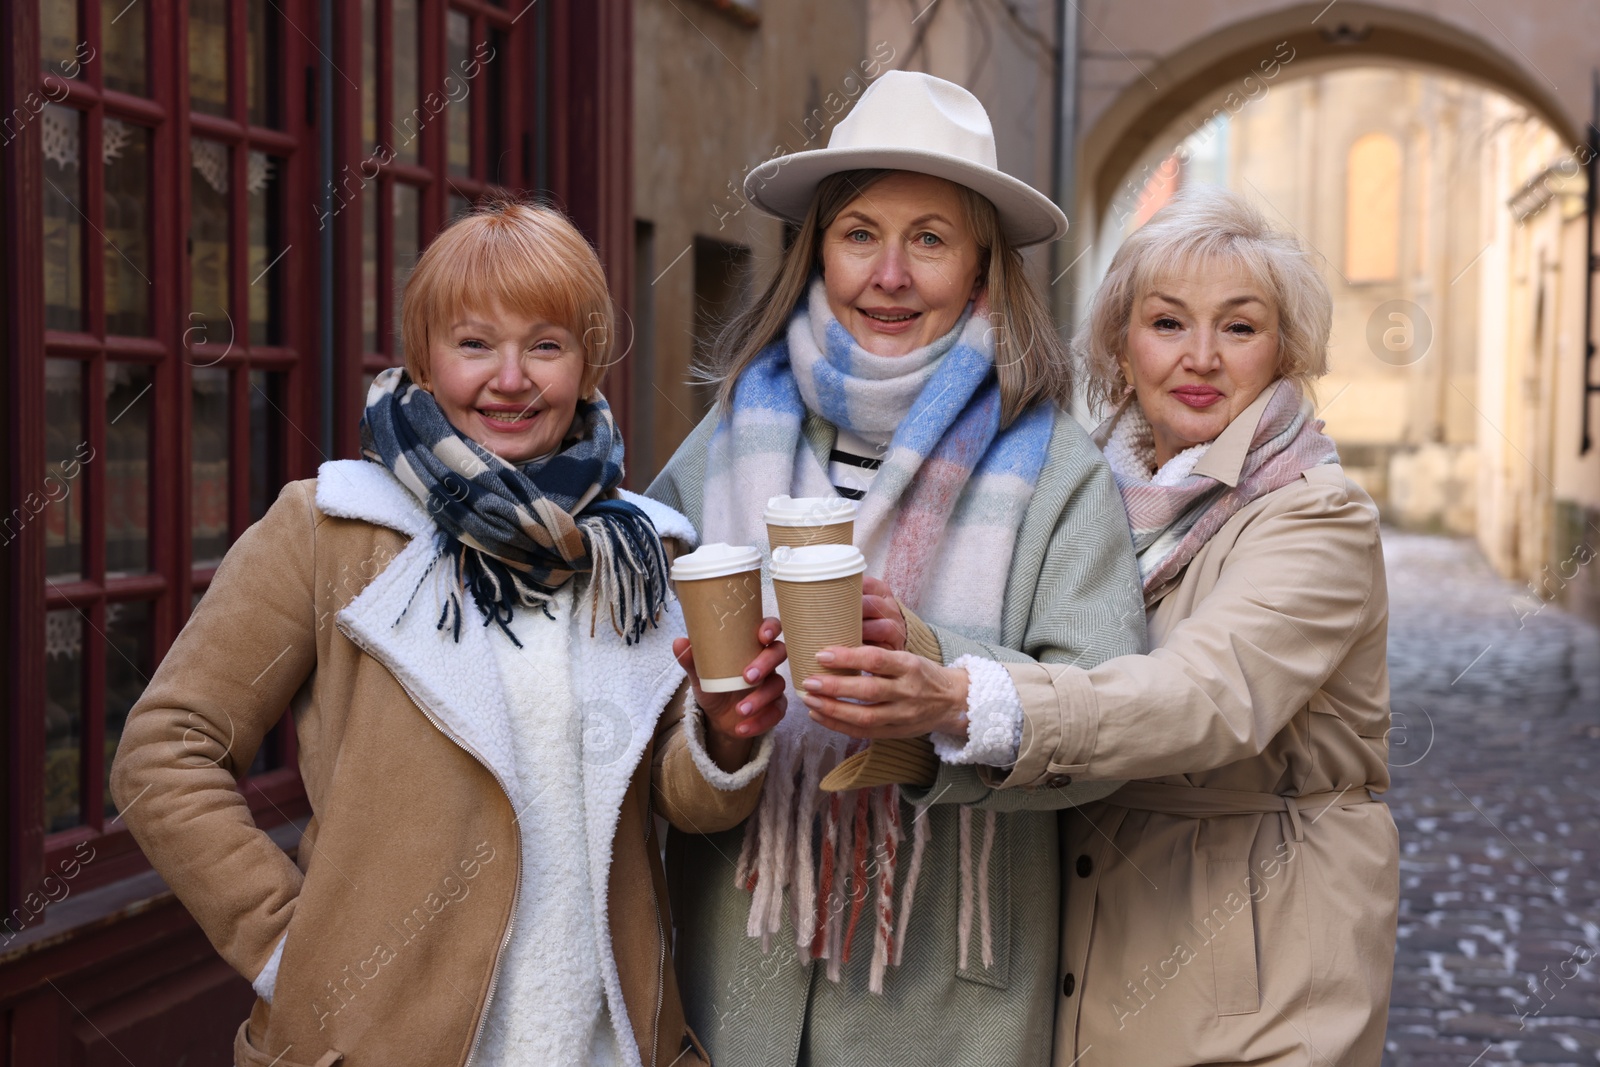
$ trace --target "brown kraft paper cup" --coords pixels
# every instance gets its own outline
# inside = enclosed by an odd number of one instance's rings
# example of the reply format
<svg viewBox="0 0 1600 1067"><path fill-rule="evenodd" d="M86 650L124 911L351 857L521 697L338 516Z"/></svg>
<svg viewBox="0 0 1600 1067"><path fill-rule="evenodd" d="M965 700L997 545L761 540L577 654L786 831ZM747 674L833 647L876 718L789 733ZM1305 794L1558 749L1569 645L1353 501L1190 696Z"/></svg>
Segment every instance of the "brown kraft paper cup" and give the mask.
<svg viewBox="0 0 1600 1067"><path fill-rule="evenodd" d="M756 632L763 618L760 551L755 547L710 543L672 561L671 578L680 601L702 692L737 692L751 688L741 675L763 650Z"/></svg>
<svg viewBox="0 0 1600 1067"><path fill-rule="evenodd" d="M682 607L702 690L706 692L732 692L753 688L741 675L763 650L756 633L763 618L760 571L756 570L700 580L676 580L674 586Z"/></svg>
<svg viewBox="0 0 1600 1067"><path fill-rule="evenodd" d="M811 545L830 544L848 545L853 543L853 520L818 526L790 526L767 523L770 547L774 549L781 546L800 547Z"/></svg>
<svg viewBox="0 0 1600 1067"><path fill-rule="evenodd" d="M816 653L828 646L856 647L862 643L862 574L819 581L797 582L773 580L793 684L797 692L801 691L806 678L814 674L854 675L859 672L821 667L816 660Z"/></svg>
<svg viewBox="0 0 1600 1067"><path fill-rule="evenodd" d="M767 528L770 548L775 550L781 547L798 548L817 545L849 545L853 544L854 522L860 508L855 501L837 496L795 498L784 495L769 498L764 509L763 518Z"/></svg>

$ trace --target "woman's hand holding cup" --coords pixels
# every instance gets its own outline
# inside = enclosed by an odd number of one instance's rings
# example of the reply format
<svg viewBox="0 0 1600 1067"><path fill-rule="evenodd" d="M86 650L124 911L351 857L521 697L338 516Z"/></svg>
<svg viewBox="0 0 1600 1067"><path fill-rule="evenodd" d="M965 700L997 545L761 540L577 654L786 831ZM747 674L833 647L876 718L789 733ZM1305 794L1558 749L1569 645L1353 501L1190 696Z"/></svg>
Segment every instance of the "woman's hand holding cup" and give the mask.
<svg viewBox="0 0 1600 1067"><path fill-rule="evenodd" d="M892 651L906 651L908 627L897 600L886 582L868 575L863 575L862 636L863 643Z"/></svg>
<svg viewBox="0 0 1600 1067"><path fill-rule="evenodd" d="M751 688L729 692L707 692L702 689L690 640L678 637L673 644L674 654L689 676L697 703L705 714L707 752L723 770L736 770L745 763L756 740L774 728L783 717L787 705L786 686L783 677L774 672L786 659L786 645L777 639L780 629L779 619L769 617L761 620L756 636L763 649L742 674Z"/></svg>
<svg viewBox="0 0 1600 1067"><path fill-rule="evenodd" d="M674 560L671 575L682 607L689 637L675 640L673 651L693 682L697 704L706 712L706 746L713 760L725 770L735 770L746 762L756 738L775 727L786 706L784 678L773 673L786 657L786 646L777 640L782 626L777 618L762 618L761 555L755 547L712 543Z"/></svg>
<svg viewBox="0 0 1600 1067"><path fill-rule="evenodd" d="M803 682L802 698L814 720L830 729L854 738L906 738L937 732L960 738L966 736L969 676L965 670L943 666L909 652L891 651L871 646L837 647L822 649L816 657L820 664L845 674L814 674Z"/></svg>

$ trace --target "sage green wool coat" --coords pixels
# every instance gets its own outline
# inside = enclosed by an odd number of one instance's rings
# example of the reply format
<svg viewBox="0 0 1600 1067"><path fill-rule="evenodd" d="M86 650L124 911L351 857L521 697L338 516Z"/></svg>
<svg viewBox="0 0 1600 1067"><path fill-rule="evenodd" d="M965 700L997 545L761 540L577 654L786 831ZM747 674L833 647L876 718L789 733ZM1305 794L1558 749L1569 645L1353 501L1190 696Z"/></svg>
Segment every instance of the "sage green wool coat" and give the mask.
<svg viewBox="0 0 1600 1067"><path fill-rule="evenodd" d="M867 991L873 923L862 921L840 982L828 981L824 967L798 957L788 919L768 955L745 932L750 896L733 881L744 828L704 836L672 832L667 845L668 880L677 930L677 968L687 1018L718 1067L861 1064L1041 1067L1049 1063L1058 1000L1057 966L1062 905L1058 810L1105 796L1122 783L1057 781L1034 789L990 790L970 768L944 765L934 787L907 798L929 803L930 833L900 966L889 969L881 996ZM1021 524L1002 606L1002 647L988 646L941 627L922 650L948 663L967 652L1005 661L1033 660L1090 667L1115 656L1145 651L1145 619L1127 519L1109 467L1072 417L1058 411L1044 469ZM999 812L989 874L994 967L982 967L975 921L967 968L958 955L958 814L961 803ZM689 436L647 493L684 514L701 531L708 444L718 416L714 411ZM824 467L836 434L830 422L808 412L802 435ZM908 857L913 808L902 808ZM983 822L973 817L974 843Z"/></svg>

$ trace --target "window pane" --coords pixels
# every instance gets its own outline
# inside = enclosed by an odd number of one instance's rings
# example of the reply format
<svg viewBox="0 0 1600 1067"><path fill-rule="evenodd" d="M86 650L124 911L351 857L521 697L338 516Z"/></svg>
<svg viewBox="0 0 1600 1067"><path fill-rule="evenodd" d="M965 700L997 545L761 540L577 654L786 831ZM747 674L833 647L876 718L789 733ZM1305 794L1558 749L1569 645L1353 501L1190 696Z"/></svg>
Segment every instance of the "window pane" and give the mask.
<svg viewBox="0 0 1600 1067"><path fill-rule="evenodd" d="M282 261L282 198L280 194L283 161L253 150L249 155L247 192L249 232L249 250L248 272L251 279L249 290L250 340L252 344L281 344L283 280L286 268Z"/></svg>
<svg viewBox="0 0 1600 1067"><path fill-rule="evenodd" d="M154 404L152 367L140 364L108 362L106 366L106 456L100 459L106 464L106 570L111 577L148 572L149 568L149 511L150 489L149 463Z"/></svg>
<svg viewBox="0 0 1600 1067"><path fill-rule="evenodd" d="M105 88L138 95L147 94L146 33L146 5L138 0L100 0L103 75Z"/></svg>
<svg viewBox="0 0 1600 1067"><path fill-rule="evenodd" d="M469 214L472 209L472 201L465 197L453 193L448 196L448 212L447 225Z"/></svg>
<svg viewBox="0 0 1600 1067"><path fill-rule="evenodd" d="M254 125L279 127L279 21L275 7L270 5L270 0L248 0L247 98L248 102L248 121Z"/></svg>
<svg viewBox="0 0 1600 1067"><path fill-rule="evenodd" d="M378 290L379 280L378 257L378 216L379 210L378 187L376 183L366 183L361 193L362 229L362 265L361 288L363 352L378 352L380 344L378 333Z"/></svg>
<svg viewBox="0 0 1600 1067"><path fill-rule="evenodd" d="M228 373L224 368L195 368L192 373L192 417L191 526L193 567L210 567L219 563L228 546L228 514L229 418Z"/></svg>
<svg viewBox="0 0 1600 1067"><path fill-rule="evenodd" d="M285 480L283 462L285 374L255 370L250 373L250 517L252 522L260 519L275 500Z"/></svg>
<svg viewBox="0 0 1600 1067"><path fill-rule="evenodd" d="M149 237L149 167L151 130L106 116L102 128L102 152L104 163L104 253L106 332L114 334L147 335L151 332L149 317L151 295Z"/></svg>
<svg viewBox="0 0 1600 1067"><path fill-rule="evenodd" d="M46 502L43 515L46 546L46 577L57 582L80 579L83 573L82 494L85 484L79 480L83 464L93 459L83 428L83 364L72 360L47 359L45 365L46 469L42 496Z"/></svg>
<svg viewBox="0 0 1600 1067"><path fill-rule="evenodd" d="M44 0L39 6L41 35L40 44L40 59L43 73L57 76L76 77L82 72L78 49L82 41L77 0ZM81 54L86 57L91 54L85 47Z"/></svg>
<svg viewBox="0 0 1600 1067"><path fill-rule="evenodd" d="M83 202L81 168L82 112L52 104L46 105L41 114L43 158L43 261L47 328L66 330L83 330L84 297L83 286L83 214L79 211Z"/></svg>
<svg viewBox="0 0 1600 1067"><path fill-rule="evenodd" d="M479 96L486 111L486 179L497 184L509 184L513 171L513 161L506 133L506 99L505 68L500 57L506 55L509 47L506 34L500 31L492 31L489 35L489 50L481 50L481 45L475 47L475 52L483 57L478 73L481 82L474 91Z"/></svg>
<svg viewBox="0 0 1600 1067"><path fill-rule="evenodd" d="M233 330L229 310L228 273L228 148L220 142L194 138L190 144L192 162L190 207L191 215L190 246L191 302L186 339L193 343L205 342L225 344L232 340Z"/></svg>
<svg viewBox="0 0 1600 1067"><path fill-rule="evenodd" d="M420 249L420 190L416 187L397 183L394 187L393 226L393 256L391 289L394 295L394 339L392 350L396 363L404 359L403 341L398 325L398 314L405 283L415 265Z"/></svg>
<svg viewBox="0 0 1600 1067"><path fill-rule="evenodd" d="M108 603L106 610L106 635L108 645L105 658L106 688L104 746L104 815L108 819L116 815L117 809L111 798L109 779L114 756L129 711L142 693L153 668L152 646L154 630L150 602Z"/></svg>
<svg viewBox="0 0 1600 1067"><path fill-rule="evenodd" d="M1375 133L1360 137L1350 148L1347 161L1345 274L1352 283L1395 280L1399 272L1400 219L1402 178L1402 158L1398 143L1388 135Z"/></svg>
<svg viewBox="0 0 1600 1067"><path fill-rule="evenodd" d="M451 11L447 15L445 96L450 102L446 107L448 171L451 176L468 177L471 173L471 94L464 73L468 69L470 18L461 12Z"/></svg>
<svg viewBox="0 0 1600 1067"><path fill-rule="evenodd" d="M418 105L418 0L391 0L392 63L390 136L397 157L401 162L414 163L419 161L420 134L424 119Z"/></svg>
<svg viewBox="0 0 1600 1067"><path fill-rule="evenodd" d="M46 684L44 775L46 833L52 833L81 824L81 768L83 649L83 618L75 608L46 612L45 620Z"/></svg>
<svg viewBox="0 0 1600 1067"><path fill-rule="evenodd" d="M190 0L188 34L191 106L192 110L226 116L227 110L227 0Z"/></svg>
<svg viewBox="0 0 1600 1067"><path fill-rule="evenodd" d="M361 150L364 154L373 152L377 144L378 65L377 44L376 0L361 0L360 30L362 43L361 98Z"/></svg>

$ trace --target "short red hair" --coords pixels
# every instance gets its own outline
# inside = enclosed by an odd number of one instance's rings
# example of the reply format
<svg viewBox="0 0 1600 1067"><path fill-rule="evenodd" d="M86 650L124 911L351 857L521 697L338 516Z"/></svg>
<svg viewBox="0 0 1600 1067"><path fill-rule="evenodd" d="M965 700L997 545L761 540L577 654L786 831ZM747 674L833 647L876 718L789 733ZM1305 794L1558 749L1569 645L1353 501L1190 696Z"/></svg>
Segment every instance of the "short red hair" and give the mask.
<svg viewBox="0 0 1600 1067"><path fill-rule="evenodd" d="M562 326L578 338L585 354L579 395L592 398L611 362L614 339L614 312L604 272L595 251L568 218L556 208L508 198L486 202L442 231L426 249L406 283L401 306L401 328L407 373L418 385L428 386L431 330L441 329L463 311L484 313L497 303L511 312Z"/></svg>

